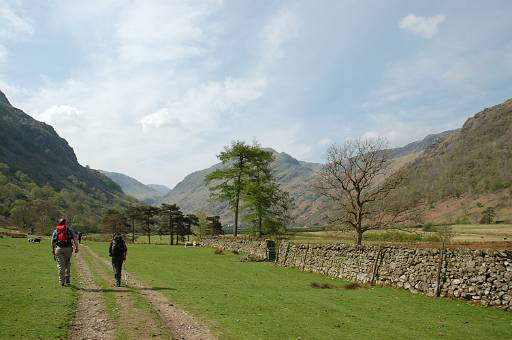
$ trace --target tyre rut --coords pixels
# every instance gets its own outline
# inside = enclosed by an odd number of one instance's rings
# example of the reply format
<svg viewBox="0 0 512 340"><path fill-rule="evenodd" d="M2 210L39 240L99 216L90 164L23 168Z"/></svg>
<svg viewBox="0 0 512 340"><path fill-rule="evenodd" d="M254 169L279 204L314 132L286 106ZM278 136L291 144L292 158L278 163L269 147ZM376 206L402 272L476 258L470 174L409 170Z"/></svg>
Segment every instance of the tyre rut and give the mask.
<svg viewBox="0 0 512 340"><path fill-rule="evenodd" d="M128 276L128 284L134 288L153 308L157 312L161 319L171 331L173 338L185 340L212 340L217 339L205 325L186 312L176 307L169 299L159 292L147 287L140 281L130 274ZM109 262L95 253L95 252L88 248L88 252L99 261L108 266Z"/></svg>

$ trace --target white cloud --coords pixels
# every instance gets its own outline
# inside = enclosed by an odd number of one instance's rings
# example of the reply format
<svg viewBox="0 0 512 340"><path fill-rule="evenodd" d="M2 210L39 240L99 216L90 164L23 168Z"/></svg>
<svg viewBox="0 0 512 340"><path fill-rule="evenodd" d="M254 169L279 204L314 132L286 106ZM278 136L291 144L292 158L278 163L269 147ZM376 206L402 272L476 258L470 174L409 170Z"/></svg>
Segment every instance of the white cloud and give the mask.
<svg viewBox="0 0 512 340"><path fill-rule="evenodd" d="M84 118L78 109L69 105L55 105L45 110L40 114L35 116L35 118L52 126L65 138L76 138L76 136L84 126Z"/></svg>
<svg viewBox="0 0 512 340"><path fill-rule="evenodd" d="M260 97L266 84L265 78L247 78L238 79L228 78L221 82L210 82L199 86L190 90L183 96L174 101L170 102L169 106L162 108L157 111L142 118L140 122L145 129L153 127L156 128L168 126L175 127L184 127L196 131L201 131L205 129L211 129L215 127L222 114L233 112L234 109L239 108Z"/></svg>
<svg viewBox="0 0 512 340"><path fill-rule="evenodd" d="M116 33L118 44L118 53L124 61L132 63L145 63L171 61L192 57L201 56L207 52L208 38L207 26L204 21L209 15L222 7L222 1L205 1L199 4L193 2L169 1L136 1L130 6L126 6L120 15Z"/></svg>
<svg viewBox="0 0 512 340"><path fill-rule="evenodd" d="M21 10L12 8L8 3L4 1L0 1L0 39L15 39L21 37L25 37L33 35L33 30L32 21L28 17L24 16Z"/></svg>
<svg viewBox="0 0 512 340"><path fill-rule="evenodd" d="M446 15L441 13L437 15L429 17L422 16L418 16L414 14L410 14L401 19L399 25L400 28L418 35L426 39L430 39L437 34L439 25L446 20Z"/></svg>
<svg viewBox="0 0 512 340"><path fill-rule="evenodd" d="M283 55L283 45L288 41L297 35L299 26L298 17L287 8L282 8L276 12L273 16L271 16L263 30L263 42L264 48L262 49L264 54L263 57L264 61L270 63L282 57Z"/></svg>

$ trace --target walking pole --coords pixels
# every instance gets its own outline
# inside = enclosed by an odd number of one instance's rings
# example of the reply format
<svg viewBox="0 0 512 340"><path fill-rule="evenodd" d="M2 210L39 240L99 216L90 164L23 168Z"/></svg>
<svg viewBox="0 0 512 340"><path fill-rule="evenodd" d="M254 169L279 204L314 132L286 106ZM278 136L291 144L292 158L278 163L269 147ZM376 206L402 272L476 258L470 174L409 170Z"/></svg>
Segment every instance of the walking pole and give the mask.
<svg viewBox="0 0 512 340"><path fill-rule="evenodd" d="M127 274L125 261L124 263L123 261L124 271L125 285L128 286L128 276Z"/></svg>

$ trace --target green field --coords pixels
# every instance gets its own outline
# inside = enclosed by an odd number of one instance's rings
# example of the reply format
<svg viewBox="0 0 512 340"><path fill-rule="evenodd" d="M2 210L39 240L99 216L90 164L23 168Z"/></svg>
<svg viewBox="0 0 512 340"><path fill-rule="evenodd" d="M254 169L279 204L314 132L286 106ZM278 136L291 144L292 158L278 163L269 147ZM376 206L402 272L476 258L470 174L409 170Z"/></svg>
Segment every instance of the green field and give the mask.
<svg viewBox="0 0 512 340"><path fill-rule="evenodd" d="M61 288L58 282L57 269L51 254L49 241L45 240L40 244L29 244L26 239L0 238L0 339L12 338L37 339L66 338L69 325L72 318L75 293L71 288Z"/></svg>
<svg viewBox="0 0 512 340"><path fill-rule="evenodd" d="M269 263L242 263L236 254L214 255L211 248L189 248L160 245L130 245L127 265L128 271L153 287L159 287L174 303L204 320L225 339L260 339L264 338L287 339L380 338L386 339L405 338L435 339L439 338L458 339L503 339L512 337L512 313L471 305L464 302L445 299L435 299L401 290L376 287L365 290L319 289L309 286L313 281L330 283L342 288L346 282L288 268L281 268ZM107 259L107 244L98 242L88 242L89 247Z"/></svg>
<svg viewBox="0 0 512 340"><path fill-rule="evenodd" d="M452 228L455 234L452 242L485 242L512 241L512 224L461 224L457 225L453 225ZM435 241L435 232L426 232L418 228L411 228L409 232L393 230L383 231L370 231L365 233L363 237L363 243L369 244L383 242L397 242L402 243L431 242ZM348 243L352 243L354 239L352 231L313 231L311 232L300 232L290 233L290 241L297 243L333 243L337 242Z"/></svg>
<svg viewBox="0 0 512 340"><path fill-rule="evenodd" d="M343 289L347 282L293 269L279 267L269 263L240 263L240 255L229 253L215 256L212 248L191 248L136 244L130 246L126 266L130 273L167 296L172 302L204 321L222 339L338 339L342 338L423 339L482 339L501 339L512 338L512 313L473 305L459 300L435 299L401 290L378 287L359 290ZM50 254L48 241L31 245L24 239L1 238L0 243L0 338L66 338L73 313L75 291L71 288L62 288L58 285L55 264ZM126 292L124 300L115 299L109 287L112 277L106 266L88 255L86 259L103 291L109 313L115 322L117 338L126 338L135 333L128 326L153 320L153 329L158 331L158 323L146 303L132 290ZM138 309L142 320L118 318L118 303L131 303L134 313ZM108 244L101 242L86 242L90 248L104 258L108 258ZM330 283L338 289L321 289L310 287L312 282Z"/></svg>

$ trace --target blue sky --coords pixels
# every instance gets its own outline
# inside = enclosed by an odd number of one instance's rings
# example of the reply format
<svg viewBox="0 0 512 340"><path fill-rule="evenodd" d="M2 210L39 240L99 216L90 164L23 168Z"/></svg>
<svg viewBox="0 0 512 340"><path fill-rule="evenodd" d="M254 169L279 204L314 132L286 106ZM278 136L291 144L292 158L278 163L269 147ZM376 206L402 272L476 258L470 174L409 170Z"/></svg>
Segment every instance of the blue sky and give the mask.
<svg viewBox="0 0 512 340"><path fill-rule="evenodd" d="M474 113L512 97L512 2L508 1L234 1L106 1L0 1L0 88L14 104L37 119L51 124L73 147L81 163L105 170L123 172L146 183L161 183L172 187L188 173L207 167L216 162L215 155L234 139L257 140L263 145L284 151L301 160L322 162L326 147L333 142L341 143L350 138L385 136L392 146L400 146L429 134L459 127Z"/></svg>

